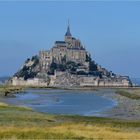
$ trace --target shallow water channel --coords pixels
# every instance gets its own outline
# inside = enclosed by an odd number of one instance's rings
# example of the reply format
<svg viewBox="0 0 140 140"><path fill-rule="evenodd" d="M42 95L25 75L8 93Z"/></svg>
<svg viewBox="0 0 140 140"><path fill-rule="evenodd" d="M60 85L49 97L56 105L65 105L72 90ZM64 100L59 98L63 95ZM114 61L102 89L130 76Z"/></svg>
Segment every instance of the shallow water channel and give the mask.
<svg viewBox="0 0 140 140"><path fill-rule="evenodd" d="M20 93L15 95L15 97L4 97L0 99L1 100L6 103L16 105L29 107L39 112L42 112L52 114L62 114L73 115L92 116L101 116L101 112L111 108L115 106L116 104L116 102L110 99L106 98L102 96L98 96L98 93L101 94L101 92L113 92L111 91L103 91L105 90L94 91L70 90L58 90L51 89L53 90L47 89L29 89L31 90L27 90L26 93Z"/></svg>

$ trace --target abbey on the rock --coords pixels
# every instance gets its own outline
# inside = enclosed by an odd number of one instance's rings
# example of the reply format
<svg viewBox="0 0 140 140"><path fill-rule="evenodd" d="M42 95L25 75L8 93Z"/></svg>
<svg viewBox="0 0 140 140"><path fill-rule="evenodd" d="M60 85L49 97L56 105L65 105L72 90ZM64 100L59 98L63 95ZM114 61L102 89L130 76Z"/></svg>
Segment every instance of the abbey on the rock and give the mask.
<svg viewBox="0 0 140 140"><path fill-rule="evenodd" d="M68 25L67 30L65 35L64 37L64 41L55 41L54 45L50 50L46 51L41 51L40 50L39 55L34 56L30 59L27 59L20 70L12 77L11 82L12 85L43 86L49 86L58 87L62 86L66 87L66 86L70 87L79 86L116 86L127 86L125 87L131 86L131 82L128 76L123 76L114 74L112 71L109 71L104 68L103 68L92 60L89 53L86 50L79 39L72 37L69 24Z"/></svg>
<svg viewBox="0 0 140 140"><path fill-rule="evenodd" d="M67 29L64 39L64 41L55 41L54 46L48 51L41 51L39 52L40 62L40 67L42 71L47 71L49 68L52 62L59 64L63 63L63 61L68 62L68 61L72 61L76 63L82 63L86 70L86 67L88 70L88 62L86 62L86 59L89 54L88 53L85 49L80 40L73 37L72 36L71 31L70 33L70 28L69 23Z"/></svg>

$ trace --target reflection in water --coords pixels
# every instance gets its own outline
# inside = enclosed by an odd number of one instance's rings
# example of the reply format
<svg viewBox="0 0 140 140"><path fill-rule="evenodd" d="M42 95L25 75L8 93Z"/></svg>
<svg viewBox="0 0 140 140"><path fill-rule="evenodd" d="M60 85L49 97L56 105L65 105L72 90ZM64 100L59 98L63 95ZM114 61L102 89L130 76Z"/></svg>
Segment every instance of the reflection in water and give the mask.
<svg viewBox="0 0 140 140"><path fill-rule="evenodd" d="M27 93L21 93L16 95L16 98L3 98L3 101L8 103L11 104L20 105L30 107L37 111L42 112L53 114L73 114L77 115L96 116L94 115L98 116L99 114L98 112L105 110L105 109L113 107L115 104L115 102L106 98L92 94L95 92L99 93L102 92L112 92L110 91L78 91L60 90L28 90Z"/></svg>

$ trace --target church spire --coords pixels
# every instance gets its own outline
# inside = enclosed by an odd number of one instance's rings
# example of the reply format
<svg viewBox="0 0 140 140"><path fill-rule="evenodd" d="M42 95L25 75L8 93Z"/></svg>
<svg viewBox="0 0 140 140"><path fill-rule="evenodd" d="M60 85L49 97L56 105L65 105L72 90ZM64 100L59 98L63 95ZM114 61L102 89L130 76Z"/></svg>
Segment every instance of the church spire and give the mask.
<svg viewBox="0 0 140 140"><path fill-rule="evenodd" d="M67 31L65 35L66 36L72 36L70 32L70 28L69 21L68 19L68 24Z"/></svg>

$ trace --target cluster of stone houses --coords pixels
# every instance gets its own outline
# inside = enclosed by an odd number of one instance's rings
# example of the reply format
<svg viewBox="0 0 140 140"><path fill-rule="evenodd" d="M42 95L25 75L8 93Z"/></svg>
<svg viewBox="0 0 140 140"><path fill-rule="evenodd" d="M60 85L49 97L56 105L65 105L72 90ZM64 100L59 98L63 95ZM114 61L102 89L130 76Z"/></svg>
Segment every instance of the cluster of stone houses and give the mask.
<svg viewBox="0 0 140 140"><path fill-rule="evenodd" d="M35 78L24 80L24 78L21 78L13 77L11 82L14 86L18 85L23 86L44 86L61 87L70 87L74 86L87 87L93 87L91 86L98 87L127 87L131 85L128 77L121 76L109 78L104 78L100 79L99 77L94 76L76 75L71 74L67 72L55 72L55 74L50 76L49 77L49 82L45 80L43 79L45 78Z"/></svg>

